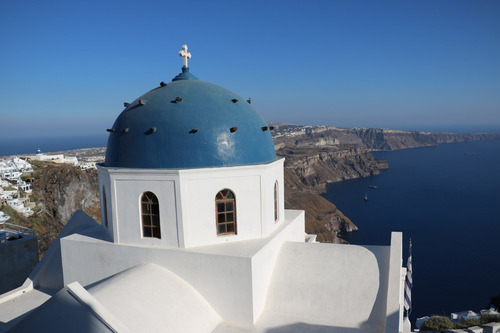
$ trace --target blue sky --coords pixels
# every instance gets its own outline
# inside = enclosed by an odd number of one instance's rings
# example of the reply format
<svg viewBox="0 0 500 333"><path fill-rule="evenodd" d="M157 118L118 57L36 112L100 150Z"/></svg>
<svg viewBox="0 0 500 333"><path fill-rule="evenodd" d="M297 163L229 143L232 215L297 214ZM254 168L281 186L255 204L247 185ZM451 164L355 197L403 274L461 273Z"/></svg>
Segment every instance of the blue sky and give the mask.
<svg viewBox="0 0 500 333"><path fill-rule="evenodd" d="M0 138L20 136L94 135L104 133L123 109L123 102L133 100L156 86L162 81L168 82L181 71L182 61L177 52L187 43L192 56L189 64L192 73L201 79L220 85L252 99L252 104L267 121L301 124L322 124L343 127L377 127L411 129L500 129L500 1L447 0L391 1L270 1L92 1L27 1L5 0L0 2Z"/></svg>

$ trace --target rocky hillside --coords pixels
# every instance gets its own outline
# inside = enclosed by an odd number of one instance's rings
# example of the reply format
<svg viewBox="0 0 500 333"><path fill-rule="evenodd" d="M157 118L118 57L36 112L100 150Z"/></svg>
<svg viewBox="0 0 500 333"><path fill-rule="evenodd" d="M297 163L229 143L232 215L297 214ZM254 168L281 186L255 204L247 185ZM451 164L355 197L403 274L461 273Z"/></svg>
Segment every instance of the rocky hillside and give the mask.
<svg viewBox="0 0 500 333"><path fill-rule="evenodd" d="M318 235L317 239L322 242L344 243L340 236L343 232L358 230L357 226L331 203L319 195L325 192L327 183L350 179L375 175L388 167L387 162L375 159L369 150L364 145L359 137L353 132L333 130L329 127L309 127L289 125L276 126L274 132L274 141L278 157L285 157L285 208L306 210L306 232Z"/></svg>
<svg viewBox="0 0 500 333"><path fill-rule="evenodd" d="M31 209L36 213L29 217L23 216L7 205L0 207L2 211L11 217L9 223L24 226L35 230L38 238L39 256L41 257L52 243L74 212L79 208L100 222L100 215L99 200L97 190L97 170L81 170L75 166L47 162L31 161L34 172L26 176L34 180L32 186L33 192L30 198L31 203L37 205Z"/></svg>
<svg viewBox="0 0 500 333"><path fill-rule="evenodd" d="M305 222L306 233L311 234L316 234L318 242L343 243L348 243L341 238L342 233L358 230L357 226L339 210L337 209L335 205L319 195L315 193L298 191L285 187L285 207L288 209L299 209L305 211ZM290 173L286 168L285 173Z"/></svg>
<svg viewBox="0 0 500 333"><path fill-rule="evenodd" d="M45 162L33 162L33 166L35 171L34 176L33 191L43 206L44 211L56 220L64 224L67 222L76 210L82 210L100 222L97 174L96 170L82 170L75 166L64 164L57 164Z"/></svg>
<svg viewBox="0 0 500 333"><path fill-rule="evenodd" d="M277 150L277 156L285 158L285 168L290 171L286 173L285 182L291 190L307 191L311 190L320 193L325 192L326 184L332 182L375 175L379 174L382 170L388 167L387 162L375 159L371 153L363 146L345 145L343 146L338 146L318 148L301 148L287 147Z"/></svg>
<svg viewBox="0 0 500 333"><path fill-rule="evenodd" d="M343 232L358 230L357 226L332 204L318 194L326 191L326 183L379 174L382 169L387 168L386 161L376 160L366 148L352 145L340 147L304 148L284 147L277 151L278 157L285 157L285 207L291 209L301 209L306 211L306 233L317 234L317 241L324 242L344 243L340 237Z"/></svg>

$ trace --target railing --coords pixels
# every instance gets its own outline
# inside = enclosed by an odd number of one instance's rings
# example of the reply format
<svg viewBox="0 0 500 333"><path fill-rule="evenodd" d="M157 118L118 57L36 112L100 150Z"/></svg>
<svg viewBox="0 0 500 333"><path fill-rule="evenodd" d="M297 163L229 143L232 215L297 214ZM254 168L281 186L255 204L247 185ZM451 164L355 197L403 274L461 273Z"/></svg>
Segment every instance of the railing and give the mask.
<svg viewBox="0 0 500 333"><path fill-rule="evenodd" d="M16 238L21 238L25 235L31 235L35 236L35 230L25 227L5 222L0 222L0 244L4 244L10 239L13 237Z"/></svg>

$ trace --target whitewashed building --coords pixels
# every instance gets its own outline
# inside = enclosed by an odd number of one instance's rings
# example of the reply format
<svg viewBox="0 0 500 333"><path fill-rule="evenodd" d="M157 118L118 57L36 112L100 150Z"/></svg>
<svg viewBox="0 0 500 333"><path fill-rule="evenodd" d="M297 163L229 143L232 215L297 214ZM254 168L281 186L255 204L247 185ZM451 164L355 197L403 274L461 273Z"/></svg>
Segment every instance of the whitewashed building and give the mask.
<svg viewBox="0 0 500 333"><path fill-rule="evenodd" d="M78 165L78 161L77 157L65 157L64 154L46 154L38 150L38 152L34 155L29 156L31 159L36 160L43 161L47 161L55 163L61 163L74 165Z"/></svg>
<svg viewBox="0 0 500 333"><path fill-rule="evenodd" d="M4 212L0 211L0 223L7 222L10 218L10 216L6 215Z"/></svg>
<svg viewBox="0 0 500 333"><path fill-rule="evenodd" d="M32 216L34 213L31 209L31 208L25 206L24 204L24 200L21 200L17 198L13 198L15 199L9 199L7 200L7 204L19 213L24 215L26 217Z"/></svg>
<svg viewBox="0 0 500 333"><path fill-rule="evenodd" d="M189 70L187 60L190 56L185 45L180 53L185 59L181 74L129 103L110 128L105 162L98 166L102 226L82 212L76 212L24 285L0 297L0 321L13 332L32 331L73 332L401 332L404 269L402 265L402 235L394 232L389 246L358 246L315 243L304 231L304 211L284 209L283 159L276 158L270 129L246 99L226 89L197 79Z"/></svg>

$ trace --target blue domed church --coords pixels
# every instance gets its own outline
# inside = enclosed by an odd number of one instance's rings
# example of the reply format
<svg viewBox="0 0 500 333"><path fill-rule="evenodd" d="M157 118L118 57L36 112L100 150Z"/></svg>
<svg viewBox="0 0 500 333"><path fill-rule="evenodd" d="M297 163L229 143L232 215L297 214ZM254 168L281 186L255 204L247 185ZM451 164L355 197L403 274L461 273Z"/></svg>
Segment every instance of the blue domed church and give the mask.
<svg viewBox="0 0 500 333"><path fill-rule="evenodd" d="M283 159L277 160L269 126L244 98L231 91L211 83L201 81L184 65L181 72L168 84L164 83L128 104L110 129L105 162L99 169L99 178L103 209L102 220L116 243L127 244L185 247L224 243L266 237L284 221L283 184ZM140 228L129 216L141 216L142 224Z"/></svg>
<svg viewBox="0 0 500 333"><path fill-rule="evenodd" d="M184 65L180 74L125 105L109 131L105 162L98 166L102 224L97 223L80 210L75 213L23 286L0 296L0 332L308 332L402 332L403 281L405 270L402 266L401 233L393 233L389 246L359 246L316 243L314 235L305 234L304 211L284 209L284 159L276 157L270 127L253 108L250 101L227 89L198 79L189 69L188 60L191 56L185 44L180 52Z"/></svg>

